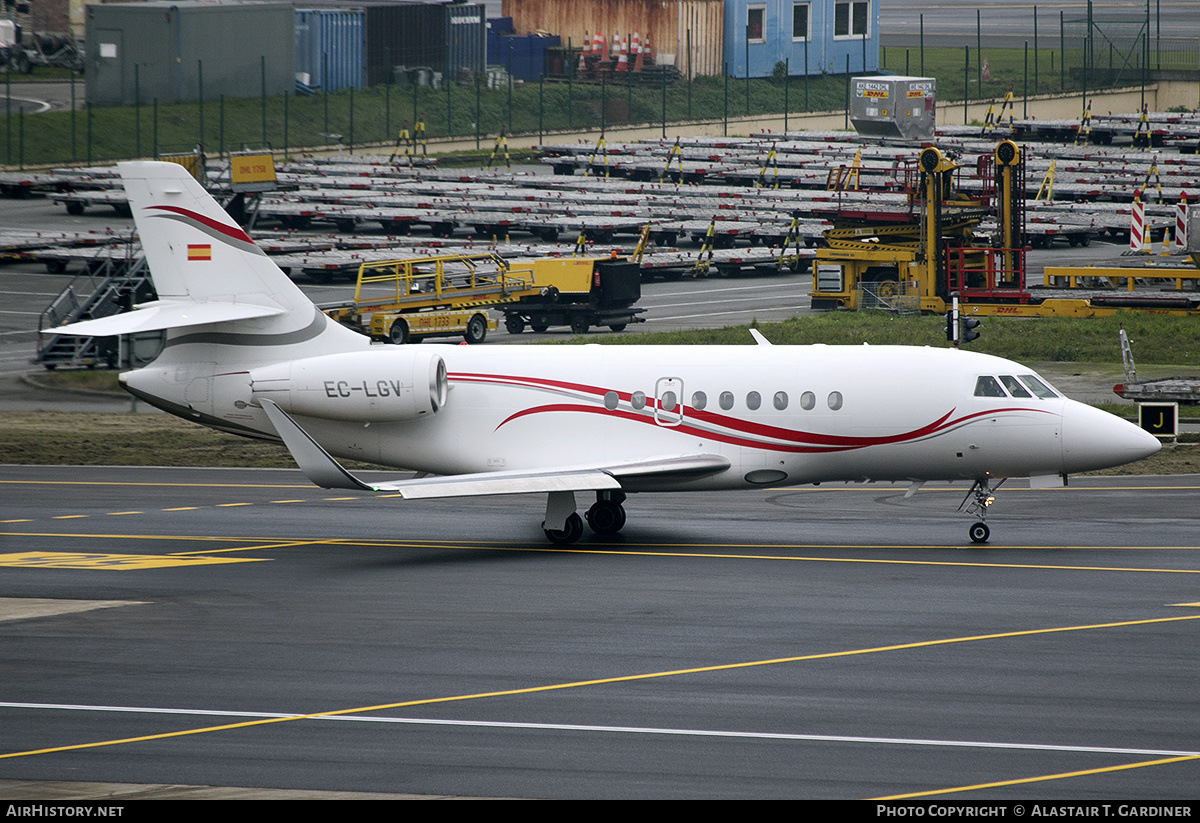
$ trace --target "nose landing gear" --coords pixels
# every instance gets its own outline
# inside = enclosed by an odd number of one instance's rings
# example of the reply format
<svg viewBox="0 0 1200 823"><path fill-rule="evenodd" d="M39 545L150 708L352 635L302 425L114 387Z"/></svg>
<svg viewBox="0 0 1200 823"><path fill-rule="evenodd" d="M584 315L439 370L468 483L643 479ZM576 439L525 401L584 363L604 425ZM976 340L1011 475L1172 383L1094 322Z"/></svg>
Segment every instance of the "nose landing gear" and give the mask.
<svg viewBox="0 0 1200 823"><path fill-rule="evenodd" d="M979 521L973 524L969 530L969 536L972 542L978 544L986 543L990 535L990 530L986 523L986 516L988 508L994 500L993 491L1003 484L1003 480L993 488L988 479L976 480L960 506L959 510L979 517Z"/></svg>

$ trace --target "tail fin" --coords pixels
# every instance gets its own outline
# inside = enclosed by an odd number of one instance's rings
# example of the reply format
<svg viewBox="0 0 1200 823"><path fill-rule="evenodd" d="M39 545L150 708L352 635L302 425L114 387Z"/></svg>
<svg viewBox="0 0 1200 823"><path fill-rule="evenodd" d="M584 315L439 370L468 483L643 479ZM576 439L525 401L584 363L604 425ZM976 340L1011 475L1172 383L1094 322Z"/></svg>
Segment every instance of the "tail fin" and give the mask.
<svg viewBox="0 0 1200 823"><path fill-rule="evenodd" d="M275 331L289 331L312 324L316 308L297 286L271 261L183 167L170 162L130 162L118 164L159 301L138 307L134 312L47 329L46 333L103 336L277 317Z"/></svg>
<svg viewBox="0 0 1200 823"><path fill-rule="evenodd" d="M131 162L118 164L141 240L160 300L186 299L195 302L226 302L253 303L301 312L307 317L311 314L311 302L179 164L161 162Z"/></svg>

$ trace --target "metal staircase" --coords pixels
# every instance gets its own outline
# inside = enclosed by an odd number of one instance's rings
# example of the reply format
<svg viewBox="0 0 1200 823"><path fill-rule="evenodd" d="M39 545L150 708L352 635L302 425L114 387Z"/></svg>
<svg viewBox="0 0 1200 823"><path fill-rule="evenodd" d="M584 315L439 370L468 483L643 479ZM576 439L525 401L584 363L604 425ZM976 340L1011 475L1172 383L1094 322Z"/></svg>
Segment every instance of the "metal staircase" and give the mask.
<svg viewBox="0 0 1200 823"><path fill-rule="evenodd" d="M140 245L130 241L123 248L107 249L86 265L83 270L41 314L38 328L46 329L81 320L96 319L131 310L134 305L155 299L156 294L145 259L140 253ZM39 335L37 356L34 361L48 369L104 366L109 368L128 367L147 362L158 353L153 340L132 339L127 341L114 337L85 337L69 335ZM160 332L148 335L156 340L162 337Z"/></svg>

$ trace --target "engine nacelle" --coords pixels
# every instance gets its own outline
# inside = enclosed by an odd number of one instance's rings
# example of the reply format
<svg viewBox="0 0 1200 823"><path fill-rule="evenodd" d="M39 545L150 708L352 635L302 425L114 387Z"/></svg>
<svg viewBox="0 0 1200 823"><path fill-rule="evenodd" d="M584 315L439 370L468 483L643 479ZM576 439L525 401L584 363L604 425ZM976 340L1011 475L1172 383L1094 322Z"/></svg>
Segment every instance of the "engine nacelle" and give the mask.
<svg viewBox="0 0 1200 823"><path fill-rule="evenodd" d="M268 398L290 414L345 421L388 422L411 420L433 415L446 404L448 389L446 365L436 352L413 346L382 346L371 350L315 357L266 366L250 372L253 399Z"/></svg>

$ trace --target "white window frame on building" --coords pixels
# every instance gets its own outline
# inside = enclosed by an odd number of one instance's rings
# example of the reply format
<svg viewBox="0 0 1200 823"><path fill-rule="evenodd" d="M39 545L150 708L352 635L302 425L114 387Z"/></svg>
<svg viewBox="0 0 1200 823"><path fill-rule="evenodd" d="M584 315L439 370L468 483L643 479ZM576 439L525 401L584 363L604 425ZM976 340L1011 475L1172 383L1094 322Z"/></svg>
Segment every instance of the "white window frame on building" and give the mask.
<svg viewBox="0 0 1200 823"><path fill-rule="evenodd" d="M792 6L792 42L805 42L811 39L811 29L812 23L811 2L794 2ZM803 33L797 35L796 26L796 15L799 10L803 10L804 16L804 28Z"/></svg>
<svg viewBox="0 0 1200 823"><path fill-rule="evenodd" d="M834 40L863 39L870 37L870 0L838 0L834 5ZM861 23L862 30L856 29L856 23ZM841 19L841 14L845 14L845 21Z"/></svg>
<svg viewBox="0 0 1200 823"><path fill-rule="evenodd" d="M765 43L766 3L755 3L747 6L746 38L748 42L758 44ZM753 19L757 14L758 21L758 32L757 36L752 33Z"/></svg>

